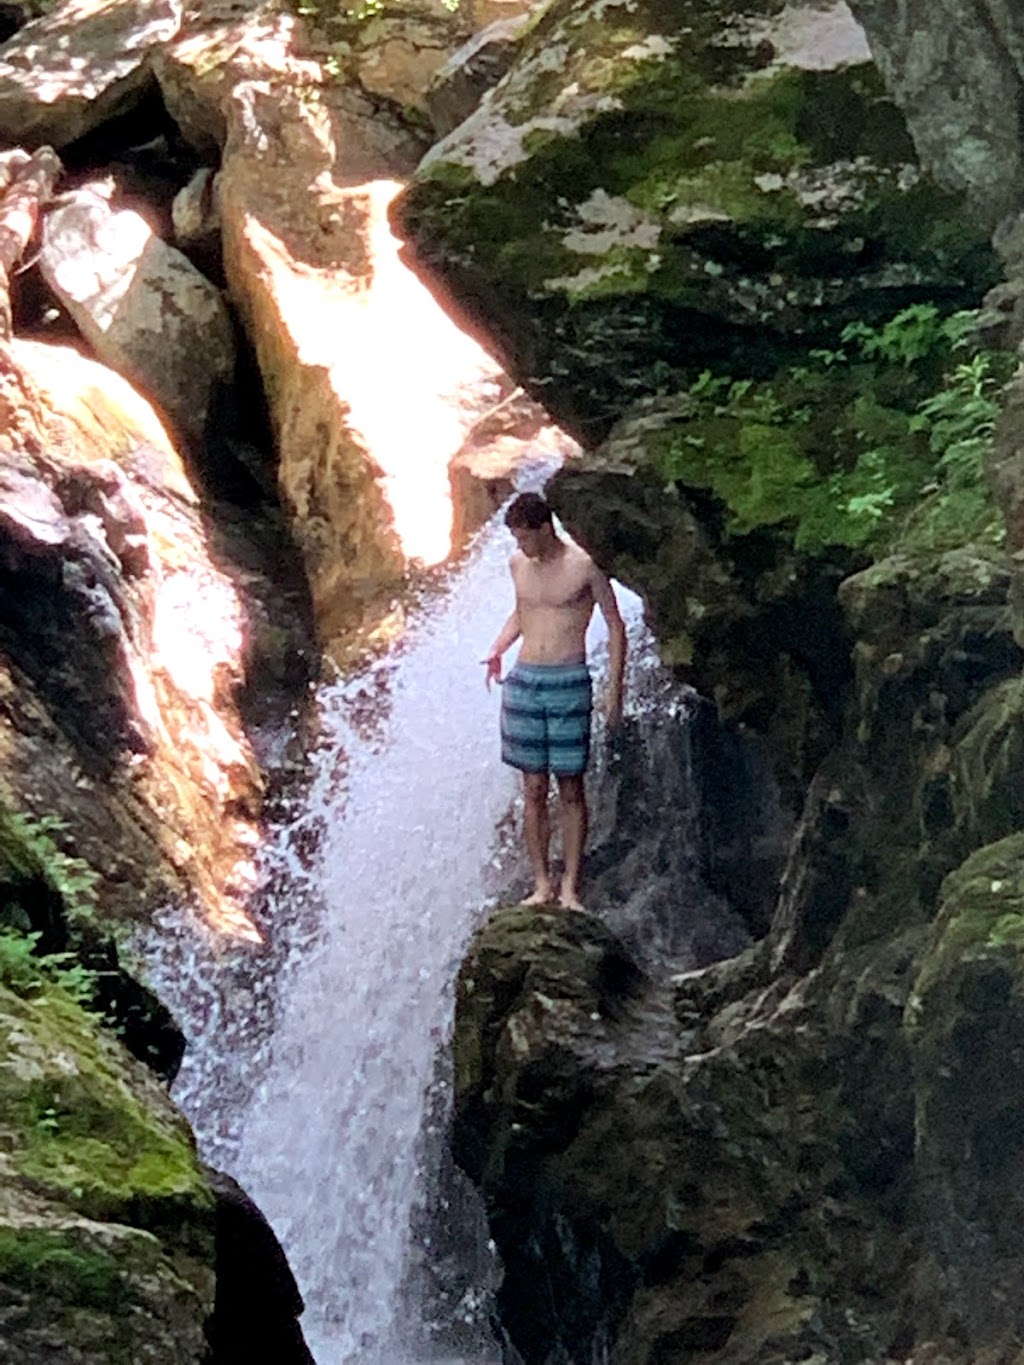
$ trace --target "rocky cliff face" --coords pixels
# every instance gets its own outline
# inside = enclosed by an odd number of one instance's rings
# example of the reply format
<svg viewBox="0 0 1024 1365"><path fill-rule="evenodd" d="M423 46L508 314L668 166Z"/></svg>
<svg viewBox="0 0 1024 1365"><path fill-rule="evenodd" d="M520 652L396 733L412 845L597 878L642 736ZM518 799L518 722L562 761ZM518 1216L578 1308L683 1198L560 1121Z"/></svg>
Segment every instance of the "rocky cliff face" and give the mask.
<svg viewBox="0 0 1024 1365"><path fill-rule="evenodd" d="M985 235L1019 204L1019 128L972 112L974 94L1019 108L1016 19L997 4L948 15L860 3L876 66L845 7L764 5L663 9L553 4L501 86L426 159L399 214L419 262L495 337L514 370L597 447L552 490L564 518L605 565L643 592L667 657L736 723L765 737L798 822L765 939L736 958L671 980L637 962L599 920L502 912L481 932L460 976L457 1152L484 1191L507 1270L502 1313L526 1361L711 1362L1019 1360L1024 1345L1015 1214L1022 1172L1015 1088L1022 810L1017 780L1021 662L1019 394L999 394L1016 363L1012 283L995 296L1007 320L986 334L946 319L950 307L977 307L996 276ZM1020 262L1014 221L996 233L1003 262Z"/></svg>
<svg viewBox="0 0 1024 1365"><path fill-rule="evenodd" d="M531 30L512 69L463 124L429 151L397 215L416 260L445 288L471 323L487 331L512 370L559 419L592 445L638 397L672 390L707 366L764 374L795 350L823 343L851 320L875 321L922 297L971 298L987 252L985 239L920 165L898 108L888 101L861 30L842 3L806 9L752 1L738 5L550 5Z"/></svg>
<svg viewBox="0 0 1024 1365"><path fill-rule="evenodd" d="M236 708L243 677L245 615L238 584L213 563L199 501L153 410L118 378L67 349L17 341L3 351L0 402L5 411L2 450L4 589L0 613L4 699L2 726L4 799L16 809L62 818L73 831L76 847L100 878L109 914L130 919L162 896L198 894L212 919L226 929L252 932L230 893L242 891L259 811L261 781Z"/></svg>

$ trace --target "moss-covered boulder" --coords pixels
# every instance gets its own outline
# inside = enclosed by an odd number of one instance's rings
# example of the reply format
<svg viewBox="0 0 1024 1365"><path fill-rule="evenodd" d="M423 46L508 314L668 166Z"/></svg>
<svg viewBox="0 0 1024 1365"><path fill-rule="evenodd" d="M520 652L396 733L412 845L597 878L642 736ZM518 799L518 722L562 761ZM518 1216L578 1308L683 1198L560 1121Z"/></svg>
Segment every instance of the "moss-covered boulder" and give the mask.
<svg viewBox="0 0 1024 1365"><path fill-rule="evenodd" d="M457 1155L482 1186L507 1274L500 1296L503 1321L526 1362L589 1361L598 1346L631 1365L659 1362L784 1362L800 1360L882 1360L896 1329L898 1296L884 1292L910 1249L897 1224L912 1145L912 1102L904 1087L872 1088L906 1073L906 1056L897 1041L908 985L905 955L896 952L858 963L831 1001L825 983L781 977L770 984L759 951L677 982L679 1028L671 1010L668 983L620 974L622 951L597 922L512 910L496 915L479 935L461 974L457 1031ZM608 963L616 964L616 985L600 984ZM869 1061L884 1053L888 1072Z"/></svg>
<svg viewBox="0 0 1024 1365"><path fill-rule="evenodd" d="M1011 355L982 346L973 312L943 317L936 305L914 305L877 327L851 325L836 348L815 348L761 380L703 373L681 394L637 403L586 460L567 466L552 482L549 495L561 516L608 570L643 594L666 661L716 702L723 719L767 737L787 794L798 809L812 774L844 730L855 664L850 623L837 598L837 586L875 561L885 563L879 583L901 563L913 566L916 621L943 619L954 597L976 600L971 569L999 580L995 593L1005 605L1007 578L999 567L1004 523L982 468ZM874 579L856 580L846 597L872 604Z"/></svg>
<svg viewBox="0 0 1024 1365"><path fill-rule="evenodd" d="M919 1215L927 1230L928 1261L921 1271L924 1284L941 1284L943 1297L935 1300L935 1312L965 1336L1001 1338L1019 1350L1024 1320L1022 1190L1024 1186L1024 1116L1017 1069L1024 1045L1024 837L1019 832L976 851L943 884L941 910L906 1013L913 1048L917 1147Z"/></svg>
<svg viewBox="0 0 1024 1365"><path fill-rule="evenodd" d="M851 319L873 321L921 297L977 298L979 280L991 279L991 253L984 235L953 199L922 174L900 113L886 98L861 31L843 4L797 10L774 0L725 5L676 0L610 3L605 0L556 0L543 10L511 71L466 121L429 152L397 212L413 260L494 343L510 371L589 445L638 397L677 388L705 366L728 362L734 373L765 373L795 346L832 337Z"/></svg>
<svg viewBox="0 0 1024 1365"><path fill-rule="evenodd" d="M214 1201L185 1121L176 1114L154 1077L106 1037L60 985L48 981L26 961L15 938L0 939L0 1287L6 1352L20 1365L60 1358L76 1365L132 1365L143 1358L180 1365L207 1360L204 1324L212 1309L214 1286Z"/></svg>

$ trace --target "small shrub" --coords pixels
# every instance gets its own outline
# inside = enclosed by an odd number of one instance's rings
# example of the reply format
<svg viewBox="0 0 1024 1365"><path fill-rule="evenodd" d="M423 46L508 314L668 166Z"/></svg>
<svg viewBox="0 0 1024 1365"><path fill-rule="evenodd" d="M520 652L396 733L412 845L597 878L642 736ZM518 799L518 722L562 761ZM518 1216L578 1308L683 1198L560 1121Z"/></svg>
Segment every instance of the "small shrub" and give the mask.
<svg viewBox="0 0 1024 1365"><path fill-rule="evenodd" d="M762 526L790 527L795 548L812 551L839 545L879 554L898 543L908 549L940 549L974 540L998 545L1003 531L984 476L984 460L991 443L1002 387L1014 366L1011 355L982 349L977 342L977 312L943 317L933 305L913 305L877 329L856 322L845 329L838 348L811 350L806 363L781 371L771 382L704 374L689 388L683 421L660 437L659 466L666 480L713 491L727 507L726 532L740 535Z"/></svg>
<svg viewBox="0 0 1024 1365"><path fill-rule="evenodd" d="M36 933L21 933L15 930L0 930L0 983L22 998L31 998L44 992L50 986L58 986L80 1005L86 1006L93 1000L96 990L97 974L84 966L73 953L38 954L37 949L40 935Z"/></svg>

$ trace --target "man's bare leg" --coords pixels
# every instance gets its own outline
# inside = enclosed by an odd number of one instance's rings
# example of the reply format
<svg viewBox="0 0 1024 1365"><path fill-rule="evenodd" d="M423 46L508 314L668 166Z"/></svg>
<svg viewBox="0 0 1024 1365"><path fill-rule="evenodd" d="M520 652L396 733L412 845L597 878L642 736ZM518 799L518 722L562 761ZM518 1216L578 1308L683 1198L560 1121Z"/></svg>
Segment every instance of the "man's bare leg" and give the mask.
<svg viewBox="0 0 1024 1365"><path fill-rule="evenodd" d="M558 782L564 850L565 868L560 890L559 903L563 908L577 910L584 908L580 899L580 872L588 825L588 818L583 775L573 776L558 776Z"/></svg>
<svg viewBox="0 0 1024 1365"><path fill-rule="evenodd" d="M524 788L525 800L524 827L525 839L534 879L534 890L522 903L528 905L549 904L555 899L549 869L550 822L548 804L548 797L550 781L549 774L545 773L524 773Z"/></svg>

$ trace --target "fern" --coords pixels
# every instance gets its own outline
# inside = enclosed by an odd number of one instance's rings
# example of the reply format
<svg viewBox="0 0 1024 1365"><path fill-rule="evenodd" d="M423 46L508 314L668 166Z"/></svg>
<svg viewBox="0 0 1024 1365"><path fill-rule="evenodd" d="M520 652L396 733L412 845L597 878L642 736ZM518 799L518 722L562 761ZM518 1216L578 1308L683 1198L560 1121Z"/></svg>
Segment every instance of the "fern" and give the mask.
<svg viewBox="0 0 1024 1365"><path fill-rule="evenodd" d="M943 317L933 304L907 308L879 328L856 322L843 331L839 348L811 350L803 363L782 371L770 382L702 373L688 391L687 421L658 438L655 454L665 480L714 492L727 509L726 531L742 535L759 526L789 527L795 547L813 552L834 544L881 554L896 545L919 550L975 540L997 542L1002 530L984 478L984 460L992 441L1001 387L1014 364L1010 355L981 349L977 341L977 312Z"/></svg>
<svg viewBox="0 0 1024 1365"><path fill-rule="evenodd" d="M65 821L54 815L33 816L0 808L0 850L17 869L28 876L39 875L60 895L69 923L91 922L96 908L96 891L99 876L84 859L65 852L54 837L65 833L68 827Z"/></svg>
<svg viewBox="0 0 1024 1365"><path fill-rule="evenodd" d="M72 953L37 954L37 949L40 936L37 932L25 934L14 930L0 930L0 983L22 998L32 998L45 992L48 986L56 985L84 1007L95 997L97 974L81 964Z"/></svg>

